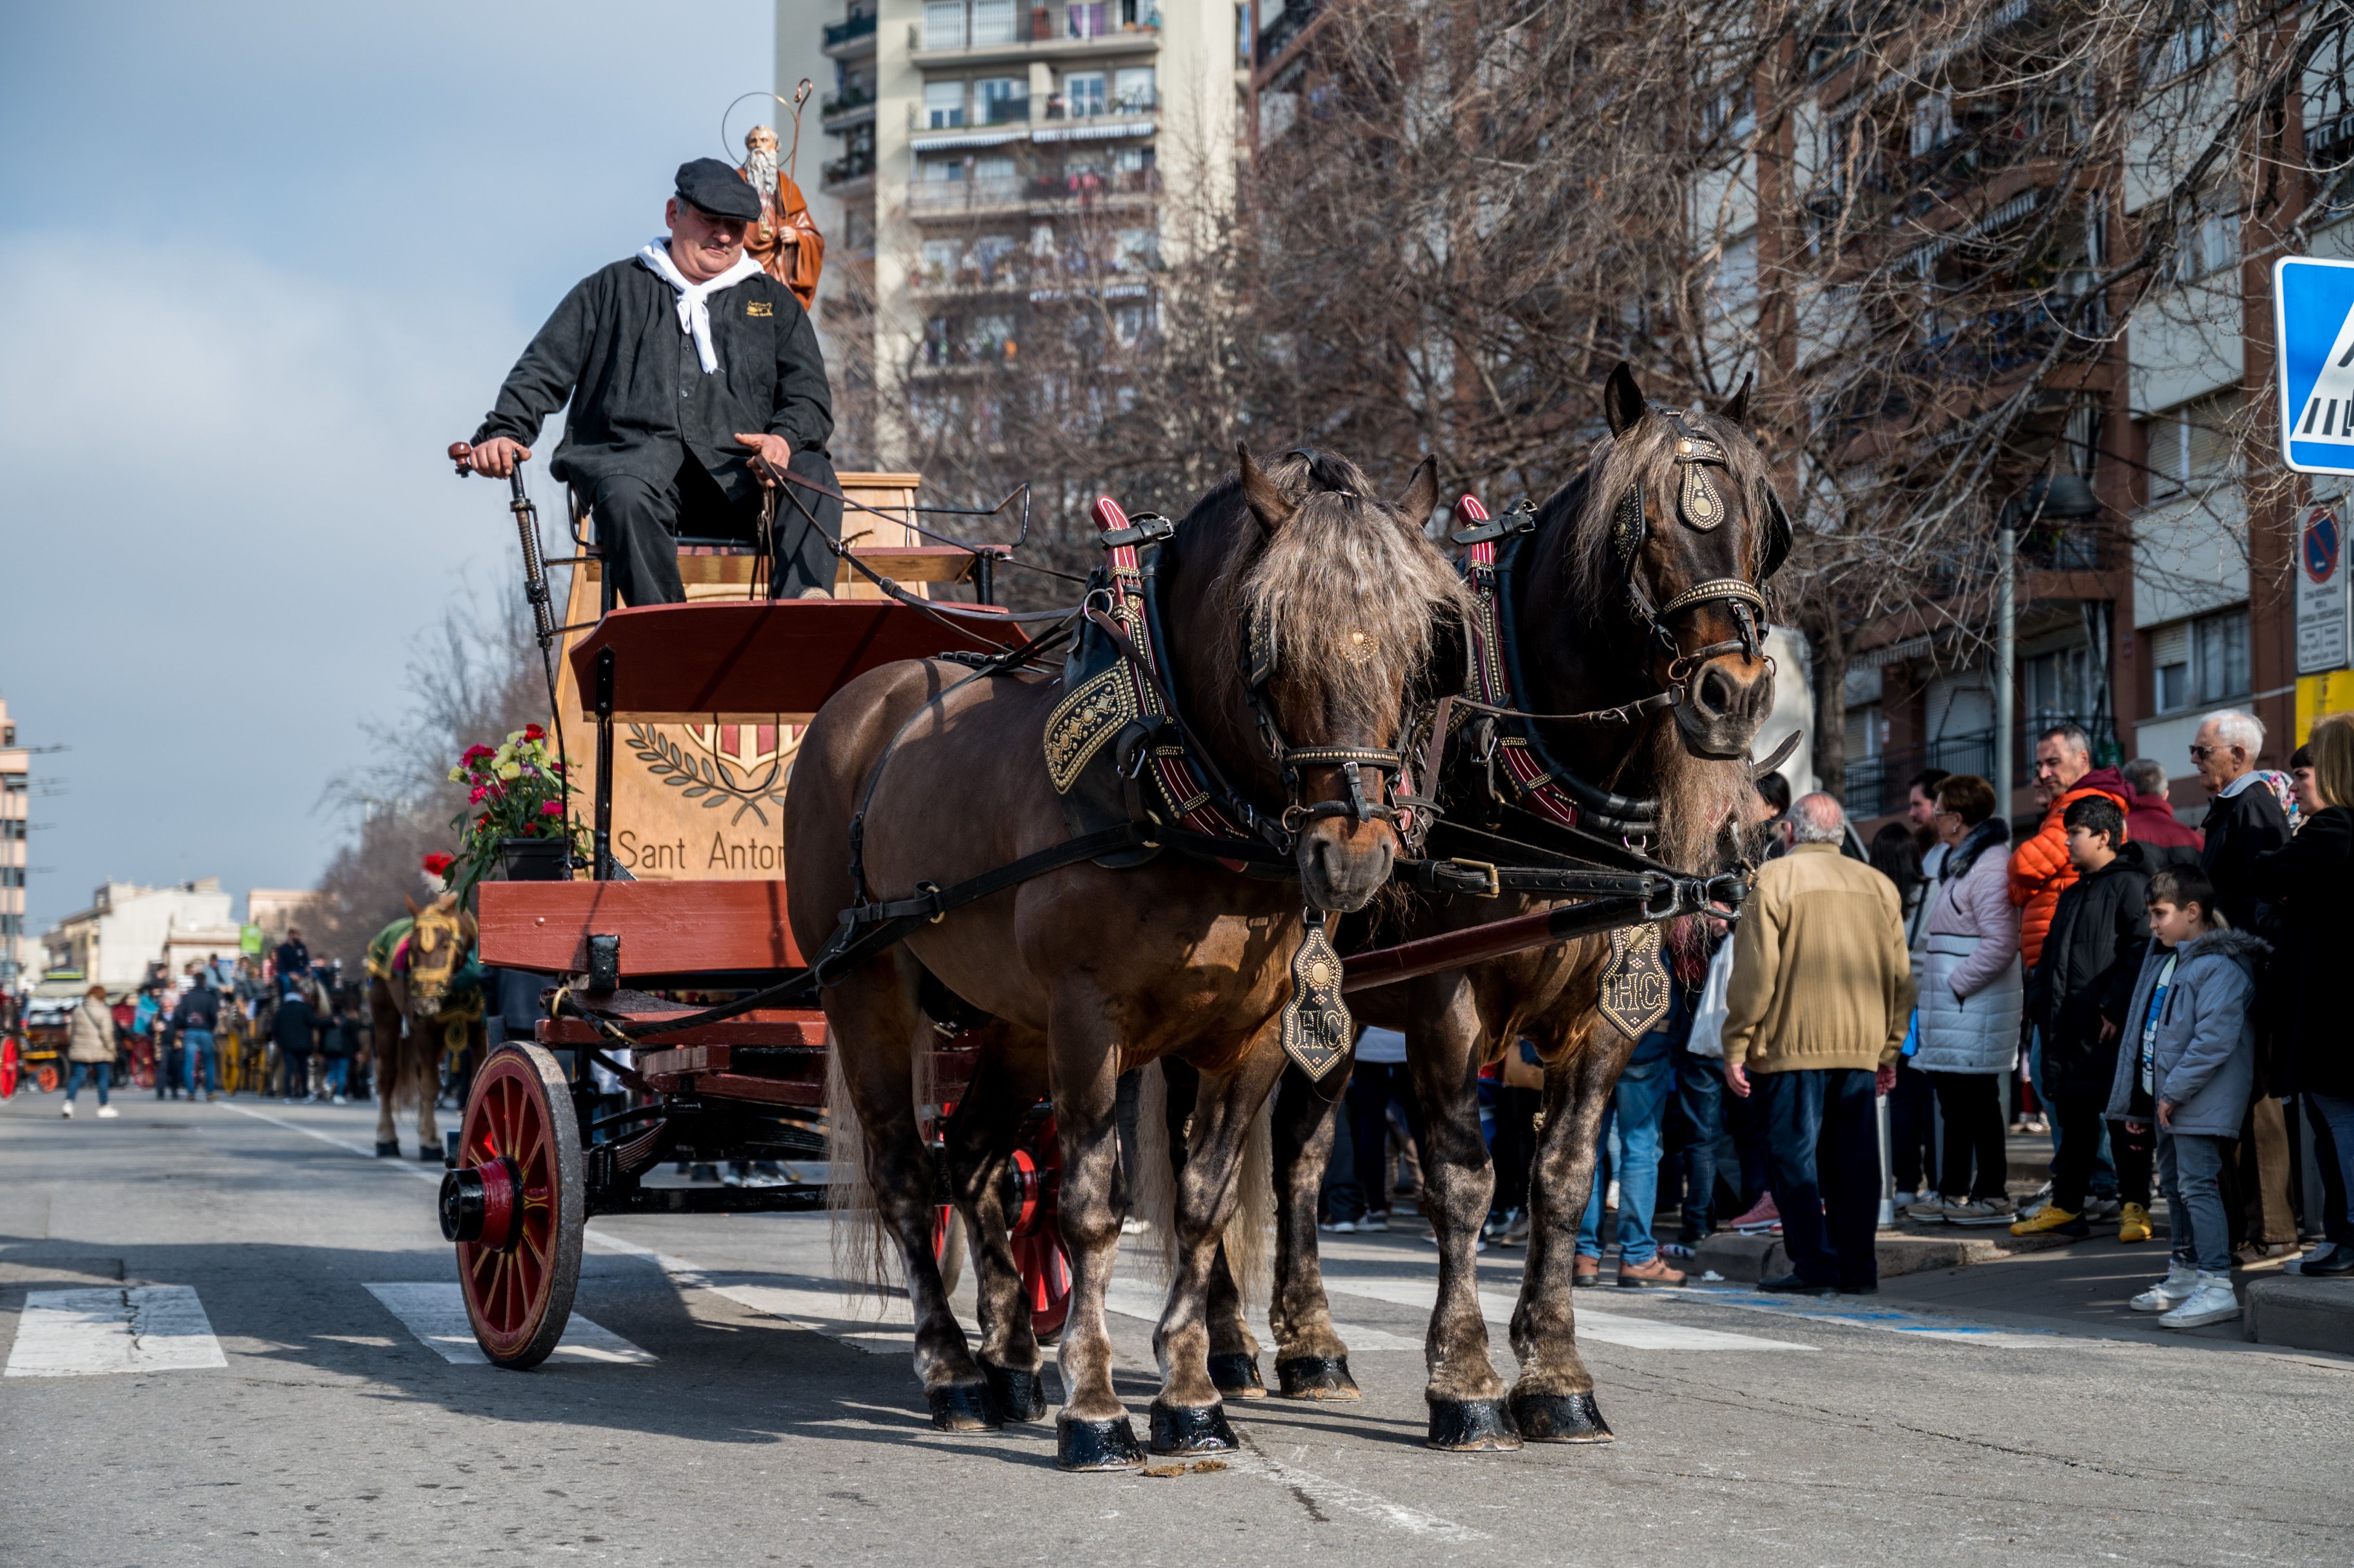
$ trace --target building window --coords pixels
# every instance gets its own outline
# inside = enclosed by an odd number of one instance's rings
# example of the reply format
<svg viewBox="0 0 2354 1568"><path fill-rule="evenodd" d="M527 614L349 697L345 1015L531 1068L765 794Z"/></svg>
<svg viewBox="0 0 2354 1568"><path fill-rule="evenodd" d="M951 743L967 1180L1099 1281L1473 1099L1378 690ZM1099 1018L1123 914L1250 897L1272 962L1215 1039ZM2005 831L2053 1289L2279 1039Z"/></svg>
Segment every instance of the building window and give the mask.
<svg viewBox="0 0 2354 1568"><path fill-rule="evenodd" d="M1941 90L1926 94L1914 104L1911 118L1909 149L1911 156L1917 158L1925 156L1950 143L1956 134L1951 93Z"/></svg>
<svg viewBox="0 0 2354 1568"><path fill-rule="evenodd" d="M2239 421L2243 411L2243 395L2236 388L2187 403L2158 416L2149 422L2149 491L2153 502L2204 488L2231 476Z"/></svg>
<svg viewBox="0 0 2354 1568"><path fill-rule="evenodd" d="M1152 67L1119 69L1113 79L1112 102L1115 111L1124 113L1149 111L1155 107L1155 72Z"/></svg>
<svg viewBox="0 0 2354 1568"><path fill-rule="evenodd" d="M2238 265L2241 260L2240 215L2236 191L2227 187L2211 187L2196 197L2181 228L2179 245L2165 267L2165 275L2175 283L2190 282Z"/></svg>
<svg viewBox="0 0 2354 1568"><path fill-rule="evenodd" d="M2148 636L2154 667L2154 707L2161 715L2207 707L2246 696L2251 688L2248 612L2243 606L2159 629Z"/></svg>
<svg viewBox="0 0 2354 1568"><path fill-rule="evenodd" d="M957 263L959 249L955 241L947 239L932 239L925 242L922 248L922 263L918 277L922 283L933 286L945 285L949 281Z"/></svg>
<svg viewBox="0 0 2354 1568"><path fill-rule="evenodd" d="M974 0L972 17L972 42L977 46L1004 45L1018 41L1016 0Z"/></svg>
<svg viewBox="0 0 2354 1568"><path fill-rule="evenodd" d="M975 83L977 120L982 125L1024 122L1029 119L1028 79L1021 77L984 78Z"/></svg>
<svg viewBox="0 0 2354 1568"><path fill-rule="evenodd" d="M1074 119L1097 117L1104 114L1106 106L1106 78L1101 72L1066 75L1064 80L1064 91L1067 114Z"/></svg>
<svg viewBox="0 0 2354 1568"><path fill-rule="evenodd" d="M2179 76L2218 55L2229 42L2228 29L2231 9L2227 4L2208 9L2195 5L2186 24L2144 52L2142 66L2143 86L2150 87Z"/></svg>
<svg viewBox="0 0 2354 1568"><path fill-rule="evenodd" d="M966 123L966 85L962 80L926 82L924 92L928 129L935 130L960 127Z"/></svg>
<svg viewBox="0 0 2354 1568"><path fill-rule="evenodd" d="M1086 0L1086 3L1071 3L1066 7L1066 37L1076 39L1090 39L1108 36L1110 31L1110 6L1102 0Z"/></svg>
<svg viewBox="0 0 2354 1568"><path fill-rule="evenodd" d="M10 938L22 937L24 916L19 913L0 914L0 938Z"/></svg>
<svg viewBox="0 0 2354 1568"><path fill-rule="evenodd" d="M966 161L960 158L927 160L921 164L921 178L925 183L935 184L962 181L967 175Z"/></svg>
<svg viewBox="0 0 2354 1568"><path fill-rule="evenodd" d="M928 49L959 48L966 46L966 7L963 0L927 0L923 13L923 47Z"/></svg>

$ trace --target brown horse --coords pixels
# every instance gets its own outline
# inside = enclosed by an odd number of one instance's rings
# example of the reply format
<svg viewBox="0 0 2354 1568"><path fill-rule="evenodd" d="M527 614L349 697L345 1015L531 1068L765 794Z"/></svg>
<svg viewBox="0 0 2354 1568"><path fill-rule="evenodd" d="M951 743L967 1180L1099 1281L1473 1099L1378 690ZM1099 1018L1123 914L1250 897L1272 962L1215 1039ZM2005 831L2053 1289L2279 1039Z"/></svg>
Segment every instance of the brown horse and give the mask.
<svg viewBox="0 0 2354 1568"><path fill-rule="evenodd" d="M1248 1128L1285 1063L1278 1021L1307 928L1303 912L1361 908L1387 879L1399 844L1383 804L1389 771L1297 757L1311 747L1394 750L1437 626L1463 605L1457 577L1420 530L1437 498L1432 466L1425 462L1397 505L1383 503L1353 463L1297 452L1262 471L1244 451L1238 478L1209 493L1159 549L1163 659L1179 708L1209 762L1235 790L1297 828L1291 853L1272 877L1254 878L1170 848L1127 870L1081 863L949 913L827 990L824 1004L870 1186L916 1318L916 1362L937 1426L961 1430L1043 1415L1038 1352L1011 1249L1000 1178L1034 1102L1051 1097L1061 1160L1060 1226L1072 1265L1072 1302L1059 1356L1067 1401L1057 1422L1058 1462L1067 1468L1127 1468L1142 1457L1113 1383L1103 1302L1119 1233L1114 1208L1116 1082L1124 1070L1174 1054L1201 1074L1187 1167L1177 1195L1179 1256L1155 1340L1165 1379L1152 1407L1152 1445L1162 1451L1232 1445L1207 1361L1246 1342L1214 1340L1204 1308ZM790 915L804 952L822 948L844 908L867 896L906 899L928 882L948 887L1071 837L1041 747L1063 681L1005 677L964 682L956 664L891 665L852 683L828 703L803 738L788 824ZM952 1314L930 1246L936 1177L919 1127L917 1056L935 1018L987 1015L978 1068L947 1129L950 1190L973 1243L982 1338L977 1360ZM1253 702L1238 628L1248 619L1270 631L1280 660Z"/></svg>
<svg viewBox="0 0 2354 1568"><path fill-rule="evenodd" d="M433 1163L444 1159L434 1114L445 1048L453 1042L472 1046L480 1058L483 1027L481 991L453 985L476 939L475 916L458 906L456 895L446 892L421 909L410 899L411 916L390 924L371 941L366 955L376 1091L379 1110L376 1153L397 1159L400 1151L395 1122L396 1101L413 1099L418 1106L419 1160Z"/></svg>
<svg viewBox="0 0 2354 1568"><path fill-rule="evenodd" d="M1771 705L1772 664L1761 649L1762 585L1787 547L1787 528L1761 454L1742 428L1747 386L1717 415L1649 405L1623 364L1604 391L1609 432L1579 473L1539 509L1512 577L1522 712L1576 715L1653 698L1650 711L1631 718L1538 726L1555 754L1599 789L1589 791L1587 826L1639 842L1680 871L1712 871L1725 863L1755 808L1747 752ZM1438 1295L1426 1340L1430 1446L1451 1449L1517 1448L1522 1441L1608 1440L1575 1338L1571 1287L1576 1231L1594 1180L1599 1122L1636 1039L1604 1022L1597 1002L1611 939L1598 936L1356 994L1359 1017L1405 1032L1413 1083L1423 1107L1425 1202L1439 1251ZM1278 1212L1273 1326L1281 1391L1298 1398L1356 1398L1318 1273L1315 1204L1332 1137L1331 1104L1288 1080L1276 1108ZM1474 1253L1494 1186L1477 1111L1476 1073L1527 1037L1545 1063L1543 1121L1532 1179L1530 1246L1510 1338L1522 1370L1508 1396L1491 1363L1475 1284ZM1411 898L1383 939L1428 937L1557 905L1557 900L1508 894L1494 897L1439 894ZM1448 823L1482 818L1490 774L1458 734L1430 853L1441 854ZM1701 472L1723 507L1686 501L1691 454L1718 448ZM1535 838L1528 814L1503 811L1500 833ZM1612 810L1642 820L1602 830ZM1480 859L1509 860L1490 840Z"/></svg>

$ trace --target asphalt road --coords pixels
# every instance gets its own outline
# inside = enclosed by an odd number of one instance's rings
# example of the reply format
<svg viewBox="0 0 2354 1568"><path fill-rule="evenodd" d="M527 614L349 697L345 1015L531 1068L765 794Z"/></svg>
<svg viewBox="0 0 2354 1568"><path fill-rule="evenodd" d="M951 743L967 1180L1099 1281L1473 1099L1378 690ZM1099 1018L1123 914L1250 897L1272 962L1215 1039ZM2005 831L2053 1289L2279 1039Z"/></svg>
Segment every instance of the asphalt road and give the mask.
<svg viewBox="0 0 2354 1568"><path fill-rule="evenodd" d="M369 1109L167 1104L125 1095L119 1121L58 1120L56 1097L25 1095L0 1112L0 1563L450 1563L1153 1564L1470 1562L1889 1564L2085 1563L2346 1564L2354 1551L2354 1361L2243 1345L2232 1328L2169 1335L2118 1310L2162 1256L2106 1243L1893 1284L1877 1300L1788 1305L1739 1292L1588 1291L1577 1305L1615 1445L1447 1457L1425 1449L1420 1344L1431 1254L1414 1237L1332 1238L1329 1269L1363 1404L1235 1405L1247 1449L1221 1472L1073 1477L1053 1468L1051 1425L951 1436L929 1430L899 1333L846 1304L832 1283L823 1216L593 1221L570 1348L529 1374L451 1360L431 1342L456 1287L420 1168L368 1159ZM1113 1317L1123 1392L1140 1426L1154 1379L1145 1317ZM1143 1259L1125 1259L1117 1304L1149 1317L1153 1298ZM1518 1283L1513 1253L1490 1252L1500 1310Z"/></svg>

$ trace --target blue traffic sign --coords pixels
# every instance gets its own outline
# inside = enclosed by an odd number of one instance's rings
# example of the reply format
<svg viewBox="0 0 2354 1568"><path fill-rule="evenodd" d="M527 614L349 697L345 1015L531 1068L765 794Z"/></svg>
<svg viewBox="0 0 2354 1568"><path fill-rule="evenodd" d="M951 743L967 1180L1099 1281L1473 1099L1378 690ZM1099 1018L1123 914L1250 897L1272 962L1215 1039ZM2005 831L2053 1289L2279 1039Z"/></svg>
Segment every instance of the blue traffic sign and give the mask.
<svg viewBox="0 0 2354 1568"><path fill-rule="evenodd" d="M2283 458L2290 468L2305 472L2354 474L2354 261L2283 257L2274 266L2275 322Z"/></svg>

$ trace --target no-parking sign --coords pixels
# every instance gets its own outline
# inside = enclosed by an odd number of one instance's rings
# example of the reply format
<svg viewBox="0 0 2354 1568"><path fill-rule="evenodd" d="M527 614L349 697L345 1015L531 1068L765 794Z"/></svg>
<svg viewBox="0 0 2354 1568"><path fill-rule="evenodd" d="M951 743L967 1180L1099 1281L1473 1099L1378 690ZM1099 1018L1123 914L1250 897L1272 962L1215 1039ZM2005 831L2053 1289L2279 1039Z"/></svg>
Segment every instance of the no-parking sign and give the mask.
<svg viewBox="0 0 2354 1568"><path fill-rule="evenodd" d="M2283 257L2274 268L2282 455L2289 468L2305 472L2354 474L2354 261Z"/></svg>
<svg viewBox="0 0 2354 1568"><path fill-rule="evenodd" d="M2296 666L2298 675L2316 674L2345 668L2349 662L2349 575L2343 556L2344 528L2335 508L2316 504L2304 514L2297 530L2295 582Z"/></svg>

